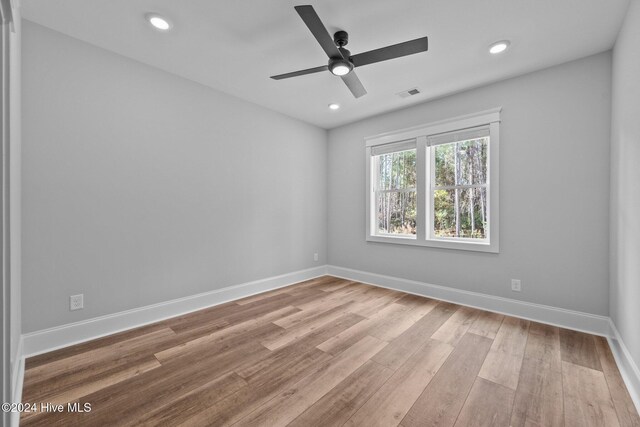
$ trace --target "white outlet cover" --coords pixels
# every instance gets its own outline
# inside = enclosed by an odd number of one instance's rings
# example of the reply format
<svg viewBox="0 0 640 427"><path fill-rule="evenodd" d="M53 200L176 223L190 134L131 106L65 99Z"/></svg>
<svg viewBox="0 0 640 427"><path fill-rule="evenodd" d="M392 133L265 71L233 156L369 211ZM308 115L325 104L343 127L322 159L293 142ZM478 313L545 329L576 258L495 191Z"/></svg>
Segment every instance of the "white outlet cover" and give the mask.
<svg viewBox="0 0 640 427"><path fill-rule="evenodd" d="M521 292L521 280L517 279L512 279L511 281L511 285L512 291L517 292Z"/></svg>
<svg viewBox="0 0 640 427"><path fill-rule="evenodd" d="M318 261L319 257L318 258L318 253L314 253L314 261Z"/></svg>
<svg viewBox="0 0 640 427"><path fill-rule="evenodd" d="M70 296L70 308L69 306L70 311L78 310L83 308L83 294L77 294L79 295L74 295Z"/></svg>

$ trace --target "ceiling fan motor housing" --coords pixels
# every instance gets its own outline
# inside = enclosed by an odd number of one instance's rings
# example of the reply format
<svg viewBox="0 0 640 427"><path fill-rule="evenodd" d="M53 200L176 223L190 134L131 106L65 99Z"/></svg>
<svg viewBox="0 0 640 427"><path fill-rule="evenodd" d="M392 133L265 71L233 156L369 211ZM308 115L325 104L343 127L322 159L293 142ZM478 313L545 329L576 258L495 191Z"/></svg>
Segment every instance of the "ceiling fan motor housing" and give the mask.
<svg viewBox="0 0 640 427"><path fill-rule="evenodd" d="M345 31L337 31L334 35L334 41L336 45L336 46L341 47L346 46L348 43L348 33Z"/></svg>

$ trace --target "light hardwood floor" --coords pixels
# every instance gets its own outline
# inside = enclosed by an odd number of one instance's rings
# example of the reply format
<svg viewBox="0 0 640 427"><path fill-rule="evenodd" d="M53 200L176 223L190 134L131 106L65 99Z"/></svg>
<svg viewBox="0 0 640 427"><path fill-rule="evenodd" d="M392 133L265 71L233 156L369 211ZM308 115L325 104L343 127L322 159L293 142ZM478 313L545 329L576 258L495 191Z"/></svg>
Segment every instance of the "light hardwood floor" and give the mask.
<svg viewBox="0 0 640 427"><path fill-rule="evenodd" d="M24 413L21 425L108 426L112 425L363 426L640 426L640 420L604 338L330 277L324 277L27 359L22 402L91 403L90 413Z"/></svg>

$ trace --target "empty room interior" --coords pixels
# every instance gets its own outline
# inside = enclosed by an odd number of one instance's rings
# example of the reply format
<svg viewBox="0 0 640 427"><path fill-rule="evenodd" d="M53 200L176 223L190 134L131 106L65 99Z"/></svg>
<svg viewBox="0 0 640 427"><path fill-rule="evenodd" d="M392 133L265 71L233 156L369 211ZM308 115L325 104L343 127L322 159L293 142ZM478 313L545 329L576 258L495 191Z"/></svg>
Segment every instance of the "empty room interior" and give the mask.
<svg viewBox="0 0 640 427"><path fill-rule="evenodd" d="M527 426L640 426L640 0L350 0L296 1L119 0L0 0L2 24L2 426Z"/></svg>

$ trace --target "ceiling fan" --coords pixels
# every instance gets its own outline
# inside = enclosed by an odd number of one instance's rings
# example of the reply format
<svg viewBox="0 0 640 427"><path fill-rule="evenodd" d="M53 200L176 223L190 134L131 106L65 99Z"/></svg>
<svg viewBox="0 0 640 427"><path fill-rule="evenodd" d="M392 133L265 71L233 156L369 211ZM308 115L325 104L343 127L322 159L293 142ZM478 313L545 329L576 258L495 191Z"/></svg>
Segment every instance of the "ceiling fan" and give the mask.
<svg viewBox="0 0 640 427"><path fill-rule="evenodd" d="M365 89L355 73L354 68L374 63L422 52L428 50L428 38L424 37L409 41L365 52L352 56L345 47L348 42L348 33L344 31L337 31L332 39L319 17L311 5L295 6L295 9L307 26L329 58L328 65L272 76L271 78L277 80L309 74L328 70L333 74L340 77L357 99L367 93Z"/></svg>

